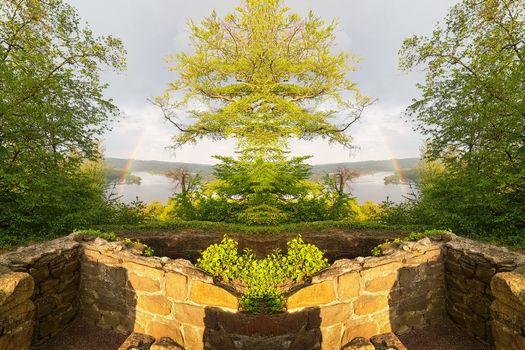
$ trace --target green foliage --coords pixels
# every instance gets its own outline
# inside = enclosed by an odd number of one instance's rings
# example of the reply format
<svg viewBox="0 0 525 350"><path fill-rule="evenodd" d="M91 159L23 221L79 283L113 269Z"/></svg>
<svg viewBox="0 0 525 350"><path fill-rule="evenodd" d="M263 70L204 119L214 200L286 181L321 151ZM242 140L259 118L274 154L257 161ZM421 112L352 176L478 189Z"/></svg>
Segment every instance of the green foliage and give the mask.
<svg viewBox="0 0 525 350"><path fill-rule="evenodd" d="M445 233L449 231L445 230L439 230L433 229L435 230L429 230L421 232L412 232L407 236L406 240L409 241L417 241L423 238L431 236L440 235L441 235Z"/></svg>
<svg viewBox="0 0 525 350"><path fill-rule="evenodd" d="M246 290L241 299L241 309L253 313L272 313L282 311L285 306L285 301L278 287L286 281L301 281L311 276L317 272L329 266L327 259L323 257L323 253L314 245L305 243L299 234L295 239L288 242L286 255L277 250L263 259L257 259L249 249L239 254L238 243L225 235L221 243L209 246L198 260L196 266L219 278L224 282L237 281L245 286Z"/></svg>
<svg viewBox="0 0 525 350"><path fill-rule="evenodd" d="M105 85L100 82L101 69L125 69L124 50L120 41L110 36L97 38L88 27L83 26L74 8L60 0L41 1L35 0L0 1L0 222L0 240L8 245L58 236L95 223L102 223L106 207L104 200L105 182L83 168L87 161L99 158L98 139L108 128L110 121L119 114L116 106L104 96Z"/></svg>
<svg viewBox="0 0 525 350"><path fill-rule="evenodd" d="M351 138L343 132L361 116L363 109L370 103L370 99L361 95L355 84L347 79L347 73L355 69L350 64L350 56L344 53L334 54L332 50L336 22L326 24L311 12L304 18L290 13L281 0L243 0L241 5L222 19L214 12L199 24L190 23L191 37L195 52L191 54L182 53L170 58L180 78L171 84L165 95L155 99L167 118L183 132L175 139L175 147L206 137L217 139L236 138L239 158L217 157L221 162L215 168L216 181L211 186L177 196L179 217L185 220L218 220L242 222L254 225L272 225L299 221L306 217L311 220L314 212L331 219L341 215L330 212L332 207L323 203L327 198L315 200L306 183L311 168L303 162L309 157L287 158L288 141L292 138L311 139L319 137L348 146ZM197 121L191 125L182 125L176 114L183 108ZM339 121L345 125L339 126L332 124L332 116L342 109L349 119ZM170 101L173 96L180 97L182 92L184 98L175 102ZM342 206L335 206L337 212Z"/></svg>
<svg viewBox="0 0 525 350"><path fill-rule="evenodd" d="M487 237L497 237L503 241L508 235L519 236L525 235L525 140L524 136L525 101L523 97L523 82L525 78L525 5L524 1L500 0L464 0L451 8L442 26L437 27L430 37L416 36L406 39L400 52L400 66L407 71L423 65L427 73L425 83L420 86L422 96L409 107L408 114L417 121L419 130L428 138L426 157L431 160L438 160L444 167L443 171L423 180L414 218L443 227L449 227L455 232L465 235Z"/></svg>
<svg viewBox="0 0 525 350"><path fill-rule="evenodd" d="M103 232L99 230L87 229L85 230L78 230L73 232L76 233L84 235L99 237L104 239L108 241L118 241L121 239L113 232ZM124 240L125 244L126 240Z"/></svg>
<svg viewBox="0 0 525 350"><path fill-rule="evenodd" d="M384 255L384 249L389 246L401 243L402 241L402 239L401 238L397 238L391 241L389 240L387 240L371 249L371 255L376 257Z"/></svg>

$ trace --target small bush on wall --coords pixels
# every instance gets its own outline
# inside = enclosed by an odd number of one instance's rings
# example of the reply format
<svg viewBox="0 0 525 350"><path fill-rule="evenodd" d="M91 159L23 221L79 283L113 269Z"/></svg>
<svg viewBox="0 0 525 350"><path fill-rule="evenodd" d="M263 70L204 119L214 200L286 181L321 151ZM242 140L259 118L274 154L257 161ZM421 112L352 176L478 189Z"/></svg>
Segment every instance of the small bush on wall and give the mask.
<svg viewBox="0 0 525 350"><path fill-rule="evenodd" d="M330 266L322 251L314 245L305 243L300 235L287 243L286 253L277 250L262 259L257 259L255 255L251 250L247 249L239 253L237 242L225 235L221 243L211 245L202 253L202 257L198 260L196 266L204 270L224 282L234 282L242 286L244 292L240 302L242 310L252 313L273 313L283 311L285 307L285 300L279 288L288 282L299 282Z"/></svg>

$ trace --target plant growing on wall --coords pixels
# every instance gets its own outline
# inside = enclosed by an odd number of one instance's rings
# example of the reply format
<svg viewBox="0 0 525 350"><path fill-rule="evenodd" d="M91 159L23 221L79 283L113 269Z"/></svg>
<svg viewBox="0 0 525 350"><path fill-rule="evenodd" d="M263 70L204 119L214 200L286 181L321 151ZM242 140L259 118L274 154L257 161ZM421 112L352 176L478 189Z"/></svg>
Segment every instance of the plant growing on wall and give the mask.
<svg viewBox="0 0 525 350"><path fill-rule="evenodd" d="M195 50L193 54L182 53L170 57L171 69L178 73L179 79L171 83L165 94L154 101L161 107L165 116L180 132L174 139L175 147L207 137L217 140L232 138L237 141L238 159L223 157L216 171L220 181L216 186L215 201L238 203L237 214L242 221L257 224L273 224L289 220L290 212L283 207L305 196L304 180L308 175L308 168L303 162L307 157L287 158L288 141L292 138L309 140L319 137L350 147L351 138L345 133L351 125L359 119L364 108L371 103L370 99L360 94L355 84L346 78L348 73L355 70L354 61L347 53L332 54L336 22L327 24L311 12L305 17L290 13L281 0L245 0L234 12L221 18L214 12L199 24L190 21L191 39ZM187 123L190 116L194 123Z"/></svg>
<svg viewBox="0 0 525 350"><path fill-rule="evenodd" d="M198 259L196 266L206 271L224 282L235 282L244 286L244 292L240 302L242 310L253 313L273 313L285 310L285 300L279 287L289 281L300 282L329 266L328 261L320 250L314 245L305 243L300 235L287 243L286 253L277 250L262 259L257 259L253 252L246 250L239 254L238 243L225 235L221 243L212 245L202 252L202 257Z"/></svg>

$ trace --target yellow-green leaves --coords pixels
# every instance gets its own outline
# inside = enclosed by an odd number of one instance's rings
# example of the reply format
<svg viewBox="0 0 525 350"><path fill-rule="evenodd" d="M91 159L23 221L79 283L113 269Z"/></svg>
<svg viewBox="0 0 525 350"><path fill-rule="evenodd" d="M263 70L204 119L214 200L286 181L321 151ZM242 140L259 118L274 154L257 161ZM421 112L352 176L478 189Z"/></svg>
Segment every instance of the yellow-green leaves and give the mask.
<svg viewBox="0 0 525 350"><path fill-rule="evenodd" d="M164 112L168 111L167 104L175 103L196 118L196 122L184 127L185 131L176 140L177 144L192 142L204 136L237 139L239 147L286 147L288 138L306 138L321 137L347 145L351 139L330 122L329 118L337 111L343 110L355 117L359 117L351 107L361 108L369 103L369 99L346 100L343 95L359 95L355 84L347 79L347 73L355 69L347 53L331 54L334 38L335 22L327 24L311 12L304 18L290 13L281 0L244 0L241 6L223 18L219 18L215 12L198 24L190 22L191 37L194 49L192 54L182 53L170 57L171 69L179 73L179 79L170 85L167 93L172 94L172 100L158 99L157 103L164 106ZM208 106L206 111L188 108L195 99ZM173 114L165 113L166 117L182 128L182 122L175 119ZM329 111L319 109L319 103L328 103L334 107Z"/></svg>

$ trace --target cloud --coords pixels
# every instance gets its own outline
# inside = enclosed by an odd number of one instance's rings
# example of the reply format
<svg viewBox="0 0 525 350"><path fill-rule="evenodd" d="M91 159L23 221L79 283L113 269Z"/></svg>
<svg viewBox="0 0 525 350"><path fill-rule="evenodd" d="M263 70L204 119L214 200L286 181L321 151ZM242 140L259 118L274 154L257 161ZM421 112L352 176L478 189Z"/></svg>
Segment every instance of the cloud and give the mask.
<svg viewBox="0 0 525 350"><path fill-rule="evenodd" d="M444 17L449 7L459 0L322 0L284 0L285 4L294 11L304 15L310 9L327 21L338 17L339 21L335 51L346 51L361 57L357 72L350 73L349 78L356 82L364 94L377 98L379 102L367 111L361 122L351 130L355 145L360 148L351 152L339 146L329 146L326 142L316 141L310 143L292 142L294 154L314 154L312 162L319 163L342 161L417 156L421 147L421 137L399 116L411 100L419 95L415 84L423 79L422 73L402 74L397 70L397 53L404 38L416 34L427 34L431 32L436 22ZM121 38L128 52L128 71L118 75L107 72L102 76L110 85L107 93L124 112L126 118L104 137L107 156L128 157L135 154L136 158L201 162L207 163L214 162L213 154L234 154L234 143L230 141L218 143L206 140L195 146L186 146L172 154L166 150L175 131L164 121L160 112L147 102L147 98L162 94L168 83L176 78L176 73L168 71L164 58L169 54L191 50L186 21L191 18L198 22L215 8L220 16L231 11L242 0L209 0L189 1L157 0L153 1L137 0L68 0L79 9L80 16L90 24L96 34L112 34Z"/></svg>

